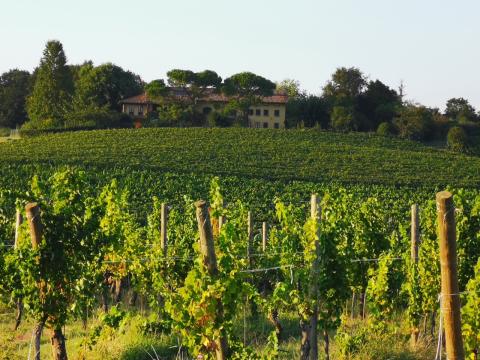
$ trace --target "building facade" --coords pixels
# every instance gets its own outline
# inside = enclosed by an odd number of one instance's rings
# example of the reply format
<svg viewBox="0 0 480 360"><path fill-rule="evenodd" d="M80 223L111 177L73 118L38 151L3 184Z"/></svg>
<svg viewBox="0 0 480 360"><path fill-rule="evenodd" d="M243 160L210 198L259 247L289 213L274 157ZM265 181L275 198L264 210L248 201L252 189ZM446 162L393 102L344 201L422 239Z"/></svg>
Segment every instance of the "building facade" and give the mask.
<svg viewBox="0 0 480 360"><path fill-rule="evenodd" d="M285 128L286 118L286 105L288 100L288 96L283 94L276 94L272 96L262 98L260 103L250 108L248 116L249 120L249 126L253 128L260 128L281 129ZM120 102L122 106L122 112L128 114L134 119L134 123L136 128L142 127L142 123L150 112L155 111L156 107L155 103L149 100L145 93L129 98L125 99ZM196 111L202 114L207 115L211 112L222 108L229 100L229 98L221 94L212 93L198 100L195 106Z"/></svg>

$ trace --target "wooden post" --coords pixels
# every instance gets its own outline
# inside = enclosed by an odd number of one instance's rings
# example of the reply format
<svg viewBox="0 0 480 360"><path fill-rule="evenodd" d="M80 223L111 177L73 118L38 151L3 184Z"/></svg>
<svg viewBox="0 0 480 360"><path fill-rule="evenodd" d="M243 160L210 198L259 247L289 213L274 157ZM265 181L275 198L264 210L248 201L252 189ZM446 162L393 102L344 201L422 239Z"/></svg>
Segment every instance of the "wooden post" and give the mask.
<svg viewBox="0 0 480 360"><path fill-rule="evenodd" d="M161 227L160 232L161 242L161 246L164 256L168 255L167 254L167 246L168 242L167 237L167 231L168 213L168 209L165 203L161 203Z"/></svg>
<svg viewBox="0 0 480 360"><path fill-rule="evenodd" d="M436 194L440 256L441 274L441 310L444 322L447 360L464 360L464 353L461 329L460 306L460 301L457 274L456 241L455 210L452 193L445 191Z"/></svg>
<svg viewBox="0 0 480 360"><path fill-rule="evenodd" d="M42 231L41 214L40 208L37 203L28 203L25 207L26 216L28 221L29 227L32 246L33 249L38 249L41 242L42 235ZM40 351L41 337L45 321L40 319L35 325L34 332L34 336L35 360L40 360ZM40 280L39 285L38 283L40 297L43 297L42 293L45 285L44 280ZM39 265L40 260L41 259L37 258L37 264Z"/></svg>
<svg viewBox="0 0 480 360"><path fill-rule="evenodd" d="M319 277L320 267L320 244L319 240L320 236L320 231L321 211L317 194L312 194L311 199L311 218L317 222L317 239L315 243L316 258L313 262L311 270L311 277L310 296L314 303L313 313L310 322L310 347L311 349L310 360L318 360L318 329L317 331L318 323L318 293L317 278Z"/></svg>
<svg viewBox="0 0 480 360"><path fill-rule="evenodd" d="M264 222L262 224L262 248L263 252L266 252L267 244L267 224L268 223Z"/></svg>
<svg viewBox="0 0 480 360"><path fill-rule="evenodd" d="M14 247L15 251L18 248L19 244L19 229L21 225L23 222L23 218L22 214L18 208L16 212L15 231ZM15 300L16 304L16 317L14 329L16 331L20 325L23 313L23 309L24 309L22 297L19 297Z"/></svg>
<svg viewBox="0 0 480 360"><path fill-rule="evenodd" d="M201 200L195 203L196 209L196 214L200 237L200 248L203 258L203 262L211 276L215 276L218 275L217 261L215 252L213 234L208 209L205 201ZM223 330L220 337L216 342L216 360L227 360L227 354L228 342ZM217 306L216 317L217 317L216 321L220 321L223 317L223 307L220 299Z"/></svg>
<svg viewBox="0 0 480 360"><path fill-rule="evenodd" d="M23 223L23 217L19 209L17 209L16 213L15 232L14 245L14 249L17 249L18 247L19 233L19 229L20 227Z"/></svg>
<svg viewBox="0 0 480 360"><path fill-rule="evenodd" d="M25 206L26 216L29 224L30 234L32 246L35 250L38 248L41 241L42 233L42 229L41 216L40 209L37 203L29 203Z"/></svg>
<svg viewBox="0 0 480 360"><path fill-rule="evenodd" d="M415 204L411 206L411 256L412 266L418 264L418 254L420 234L419 231L419 221L418 206L419 205ZM415 347L418 339L419 331L418 325L411 329L411 346Z"/></svg>
<svg viewBox="0 0 480 360"><path fill-rule="evenodd" d="M252 263L252 259L251 257L253 245L253 223L252 212L248 210L247 229L248 236L247 251L248 263L251 269Z"/></svg>

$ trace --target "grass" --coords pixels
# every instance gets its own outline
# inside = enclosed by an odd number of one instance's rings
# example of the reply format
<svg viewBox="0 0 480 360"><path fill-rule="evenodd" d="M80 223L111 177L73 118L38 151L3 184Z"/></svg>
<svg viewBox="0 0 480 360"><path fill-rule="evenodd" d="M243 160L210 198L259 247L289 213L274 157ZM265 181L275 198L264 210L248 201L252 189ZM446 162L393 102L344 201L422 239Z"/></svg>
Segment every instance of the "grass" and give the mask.
<svg viewBox="0 0 480 360"><path fill-rule="evenodd" d="M94 360L140 360L175 359L178 352L178 337L172 334L144 335L140 329L145 317L135 311L124 320L118 329L104 328L95 344L91 349L85 344L93 328L99 324L99 313L90 317L85 330L81 321L70 323L65 327L67 350L70 359L77 360L89 359ZM405 322L401 315L386 323L384 332L370 331L368 321L348 319L341 330L352 337L367 333L361 342L351 353L346 355L342 353L342 341L336 340L332 332L331 337L331 359L360 360L419 360L434 359L435 344L431 338L421 338L416 350L411 350L408 343L408 327ZM31 321L23 321L19 329L15 332L11 330L13 326L13 313L12 316L0 317L0 359L9 359L14 360L28 358L33 325ZM261 316L254 318L247 314L245 323L242 310L235 321L235 332L239 341L243 341L244 333L246 342L258 354L267 355L271 350L266 346L268 335L273 331L273 327L268 320ZM298 317L293 314L285 314L280 318L284 331L279 346L279 360L299 359L300 355L299 348L300 343ZM42 359L51 360L51 351L47 329L42 336L41 351ZM322 338L319 338L319 351L320 359L324 358ZM6 313L5 308L1 313Z"/></svg>
<svg viewBox="0 0 480 360"><path fill-rule="evenodd" d="M108 168L119 166L134 169L149 169L154 172L163 171L178 173L199 173L217 175L261 178L271 180L297 180L319 182L367 183L391 185L412 185L477 187L480 183L480 157L455 154L444 150L436 149L414 142L362 133L351 133L347 134L312 130L289 130L283 131L251 129L213 129L195 128L179 129L138 129L83 131L46 135L0 144L0 159L5 163L1 167L8 164L33 164L94 166Z"/></svg>

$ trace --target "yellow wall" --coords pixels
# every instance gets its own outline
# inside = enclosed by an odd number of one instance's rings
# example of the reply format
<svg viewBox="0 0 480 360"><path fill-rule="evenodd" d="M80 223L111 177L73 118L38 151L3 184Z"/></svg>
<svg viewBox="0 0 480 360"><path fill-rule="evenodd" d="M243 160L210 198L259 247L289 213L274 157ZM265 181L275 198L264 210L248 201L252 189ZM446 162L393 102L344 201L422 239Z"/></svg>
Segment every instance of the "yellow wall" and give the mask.
<svg viewBox="0 0 480 360"><path fill-rule="evenodd" d="M129 104L123 104L122 112L133 115L134 116L138 116L139 114L140 108L144 107L143 108L143 115L146 115L148 111L148 107L145 103L145 105ZM133 114L130 113L133 111Z"/></svg>
<svg viewBox="0 0 480 360"><path fill-rule="evenodd" d="M253 111L253 115L249 115L250 127L264 128L265 123L269 129L275 128L275 124L278 123L278 128L282 129L285 128L286 110L285 104L260 104L260 105L249 108ZM213 110L217 109L219 104L207 103L202 103L197 105L196 109L199 113L203 113L203 108L209 107ZM279 116L275 116L275 110L279 110ZM268 115L264 115L264 110L268 110ZM257 115L257 110L260 110L260 115Z"/></svg>

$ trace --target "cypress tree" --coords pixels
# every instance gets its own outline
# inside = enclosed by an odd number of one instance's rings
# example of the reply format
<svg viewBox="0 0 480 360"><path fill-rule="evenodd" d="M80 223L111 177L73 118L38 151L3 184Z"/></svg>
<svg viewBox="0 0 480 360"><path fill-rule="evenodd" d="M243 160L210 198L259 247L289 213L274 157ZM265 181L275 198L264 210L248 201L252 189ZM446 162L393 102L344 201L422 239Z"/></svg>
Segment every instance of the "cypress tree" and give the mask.
<svg viewBox="0 0 480 360"><path fill-rule="evenodd" d="M47 42L38 70L32 93L27 102L27 110L29 118L34 124L48 123L48 127L56 127L62 125L64 116L68 111L70 107L72 94L74 89L72 75L70 70L66 64L67 60L62 45L59 41L54 40Z"/></svg>

